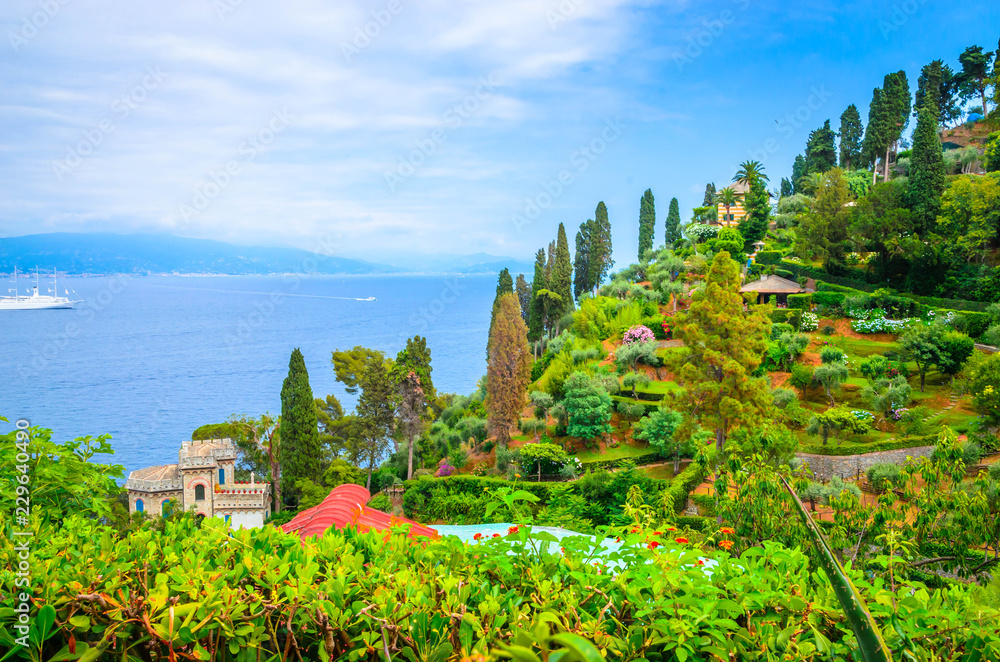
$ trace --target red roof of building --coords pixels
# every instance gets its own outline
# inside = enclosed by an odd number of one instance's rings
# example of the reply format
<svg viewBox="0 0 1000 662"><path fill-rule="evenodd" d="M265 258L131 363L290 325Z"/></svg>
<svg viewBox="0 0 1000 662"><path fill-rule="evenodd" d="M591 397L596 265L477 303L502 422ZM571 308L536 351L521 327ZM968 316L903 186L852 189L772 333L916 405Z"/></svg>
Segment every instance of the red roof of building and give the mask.
<svg viewBox="0 0 1000 662"><path fill-rule="evenodd" d="M399 517L370 508L365 505L371 496L369 491L363 487L353 484L345 484L334 488L326 498L318 505L298 513L293 519L280 527L286 533L296 533L304 538L322 534L330 527L342 528L351 526L361 531L387 531L392 527L410 524L409 535L412 539L420 536L435 538L439 537L436 530L405 518Z"/></svg>

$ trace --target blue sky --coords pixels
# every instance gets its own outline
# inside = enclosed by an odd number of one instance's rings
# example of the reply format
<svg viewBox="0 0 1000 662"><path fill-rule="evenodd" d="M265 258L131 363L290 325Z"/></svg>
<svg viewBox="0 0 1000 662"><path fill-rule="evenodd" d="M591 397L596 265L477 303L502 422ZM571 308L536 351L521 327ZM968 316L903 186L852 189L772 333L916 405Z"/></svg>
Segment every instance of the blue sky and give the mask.
<svg viewBox="0 0 1000 662"><path fill-rule="evenodd" d="M685 221L710 180L722 185L745 158L761 159L774 183L786 176L809 131L854 103L865 115L872 90L890 70L906 69L913 90L922 64L939 57L953 64L967 44L995 50L1000 28L997 2L933 3L928 1L767 3L751 0L712 2L597 0L412 1L202 0L170 1L6 0L2 7L0 182L0 237L51 231L161 232L247 244L288 245L371 259L410 252L494 253L528 261L564 221L571 236L602 199L608 204L619 265L635 257L639 198L647 186L655 192L659 240L670 197L678 196Z"/></svg>

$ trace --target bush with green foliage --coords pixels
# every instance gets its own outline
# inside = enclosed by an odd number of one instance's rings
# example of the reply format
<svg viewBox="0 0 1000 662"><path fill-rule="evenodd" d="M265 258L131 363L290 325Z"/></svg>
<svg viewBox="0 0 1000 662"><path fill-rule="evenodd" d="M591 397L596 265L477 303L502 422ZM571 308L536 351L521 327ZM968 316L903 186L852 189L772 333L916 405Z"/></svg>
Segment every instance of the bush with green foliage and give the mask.
<svg viewBox="0 0 1000 662"><path fill-rule="evenodd" d="M902 488L904 481L904 476L899 465L891 463L877 463L868 468L866 474L867 482L871 488L877 492L882 492L893 489Z"/></svg>
<svg viewBox="0 0 1000 662"><path fill-rule="evenodd" d="M377 494L368 501L367 506L370 508L384 512L391 513L392 511L392 503L389 497L384 494Z"/></svg>
<svg viewBox="0 0 1000 662"><path fill-rule="evenodd" d="M787 296L787 304L790 309L810 310L812 305L813 299L812 294L792 294Z"/></svg>

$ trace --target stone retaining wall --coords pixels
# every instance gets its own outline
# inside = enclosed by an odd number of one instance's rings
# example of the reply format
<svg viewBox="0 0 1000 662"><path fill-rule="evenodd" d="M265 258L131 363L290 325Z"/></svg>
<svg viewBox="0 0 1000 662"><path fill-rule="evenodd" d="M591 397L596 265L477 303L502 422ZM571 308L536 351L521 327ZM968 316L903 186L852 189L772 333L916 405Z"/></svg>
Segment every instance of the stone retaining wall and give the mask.
<svg viewBox="0 0 1000 662"><path fill-rule="evenodd" d="M847 456L832 456L804 453L797 453L796 457L804 463L808 463L815 476L815 480L824 482L830 480L835 474L843 479L854 480L863 475L872 465L880 463L904 464L908 457L929 457L934 450L934 446L922 446L918 447Z"/></svg>

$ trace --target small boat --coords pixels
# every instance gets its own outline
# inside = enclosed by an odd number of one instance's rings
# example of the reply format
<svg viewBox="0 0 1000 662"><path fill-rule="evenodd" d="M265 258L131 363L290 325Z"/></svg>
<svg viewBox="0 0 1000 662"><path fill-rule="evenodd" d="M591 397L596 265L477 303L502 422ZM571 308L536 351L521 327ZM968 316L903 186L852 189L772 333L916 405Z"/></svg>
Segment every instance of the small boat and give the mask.
<svg viewBox="0 0 1000 662"><path fill-rule="evenodd" d="M36 282L31 293L23 296L18 293L17 282L18 272L15 266L13 279L14 287L8 291L13 292L13 296L0 296L0 310L31 310L54 309L67 309L72 308L82 300L70 299L70 289L64 286L65 296L59 296L57 286L57 274L54 272L51 294L39 294L38 275L36 270Z"/></svg>

